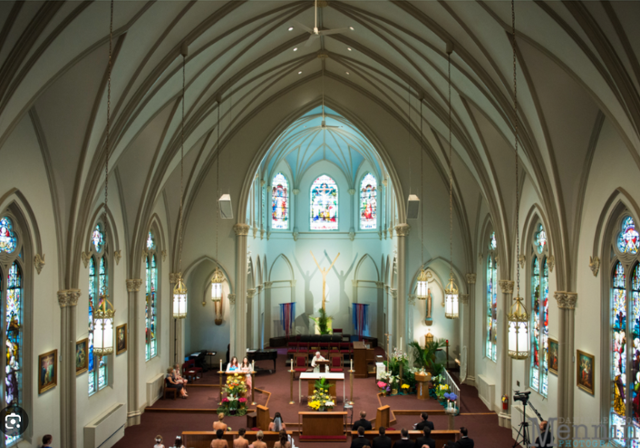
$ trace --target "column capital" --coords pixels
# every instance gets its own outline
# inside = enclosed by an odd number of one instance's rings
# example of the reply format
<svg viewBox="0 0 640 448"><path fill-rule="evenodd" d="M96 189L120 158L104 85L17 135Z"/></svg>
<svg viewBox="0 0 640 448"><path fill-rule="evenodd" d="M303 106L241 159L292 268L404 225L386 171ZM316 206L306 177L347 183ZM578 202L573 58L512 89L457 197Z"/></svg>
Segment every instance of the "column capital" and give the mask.
<svg viewBox="0 0 640 448"><path fill-rule="evenodd" d="M142 284L142 279L128 279L126 280L127 290L129 292L137 292L139 291Z"/></svg>
<svg viewBox="0 0 640 448"><path fill-rule="evenodd" d="M513 294L514 282L515 281L509 280L499 280L499 286L501 287L503 295L504 294Z"/></svg>
<svg viewBox="0 0 640 448"><path fill-rule="evenodd" d="M469 284L475 284L476 282L476 274L474 273L467 273L465 277L466 277L466 282Z"/></svg>
<svg viewBox="0 0 640 448"><path fill-rule="evenodd" d="M247 299L251 299L255 296L256 290L257 289L248 289L247 292Z"/></svg>
<svg viewBox="0 0 640 448"><path fill-rule="evenodd" d="M558 303L558 307L561 309L565 309L574 310L577 302L578 294L574 292L557 291L553 294Z"/></svg>
<svg viewBox="0 0 640 448"><path fill-rule="evenodd" d="M264 284L264 288L266 289L270 289L272 287L273 283L274 282L265 282Z"/></svg>
<svg viewBox="0 0 640 448"><path fill-rule="evenodd" d="M459 295L461 303L466 304L468 303L469 294L461 294Z"/></svg>
<svg viewBox="0 0 640 448"><path fill-rule="evenodd" d="M409 224L403 223L402 224L398 224L395 228L396 233L398 237L406 237L409 235L411 228Z"/></svg>
<svg viewBox="0 0 640 448"><path fill-rule="evenodd" d="M234 230L237 236L247 236L249 232L250 226L247 224L242 223L238 223L233 226L233 230Z"/></svg>
<svg viewBox="0 0 640 448"><path fill-rule="evenodd" d="M81 293L80 289L70 289L66 290L60 290L57 292L58 296L59 305L61 308L68 307L76 306Z"/></svg>
<svg viewBox="0 0 640 448"><path fill-rule="evenodd" d="M383 289L385 285L384 286L384 282L376 282L376 288L379 289Z"/></svg>
<svg viewBox="0 0 640 448"><path fill-rule="evenodd" d="M260 293L262 290L263 289L263 285L258 285L256 288L256 293L259 294L260 294Z"/></svg>
<svg viewBox="0 0 640 448"><path fill-rule="evenodd" d="M393 300L397 300L398 296L398 292L397 289L391 289L391 293Z"/></svg>
<svg viewBox="0 0 640 448"><path fill-rule="evenodd" d="M236 297L236 296L237 295L229 293L231 294L228 294L228 299L231 305L235 305Z"/></svg>
<svg viewBox="0 0 640 448"><path fill-rule="evenodd" d="M177 283L178 279L181 275L181 273L177 272L179 273L170 273L169 277L170 281L170 284L174 284Z"/></svg>

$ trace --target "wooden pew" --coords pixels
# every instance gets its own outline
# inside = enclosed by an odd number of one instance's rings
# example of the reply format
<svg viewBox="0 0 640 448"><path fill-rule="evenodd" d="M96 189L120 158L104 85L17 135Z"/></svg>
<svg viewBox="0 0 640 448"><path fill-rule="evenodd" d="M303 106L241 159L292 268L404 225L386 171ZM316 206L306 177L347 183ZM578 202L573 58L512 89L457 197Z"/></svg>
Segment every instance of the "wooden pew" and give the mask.
<svg viewBox="0 0 640 448"><path fill-rule="evenodd" d="M210 448L211 441L217 437L215 431L183 431L182 434L183 446L190 448ZM263 440L270 448L274 446L275 442L279 440L279 433L272 431L263 431L264 435ZM233 447L233 440L238 437L238 431L227 431L222 438L227 441L230 448ZM256 440L257 431L247 431L244 437L251 443Z"/></svg>
<svg viewBox="0 0 640 448"><path fill-rule="evenodd" d="M430 437L436 441L436 448L441 448L449 441L454 442L460 439L460 430L433 430ZM386 435L391 439L393 443L401 439L401 431L397 430L386 431ZM409 439L415 442L418 438L423 436L423 431L411 430L409 432ZM365 438L371 441L375 438L379 436L379 432L375 430L365 431ZM358 437L357 431L351 432L352 439Z"/></svg>

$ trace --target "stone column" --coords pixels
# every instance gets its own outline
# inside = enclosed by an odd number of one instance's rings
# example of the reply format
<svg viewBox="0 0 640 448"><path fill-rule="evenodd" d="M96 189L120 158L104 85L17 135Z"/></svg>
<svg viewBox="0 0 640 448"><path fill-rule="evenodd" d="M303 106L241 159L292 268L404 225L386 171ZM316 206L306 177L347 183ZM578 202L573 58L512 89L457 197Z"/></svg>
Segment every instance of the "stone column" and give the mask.
<svg viewBox="0 0 640 448"><path fill-rule="evenodd" d="M398 331L398 289L390 289L391 294L392 302L390 306L393 310L393 314L394 314L392 323L392 327L390 330L391 335L390 341L391 347L391 351L393 351L393 347L398 344L394 339Z"/></svg>
<svg viewBox="0 0 640 448"><path fill-rule="evenodd" d="M170 332L170 363L172 364L178 362L183 358L180 356L181 352L181 343L180 330L181 328L180 319L175 319L173 315L173 290L178 280L179 273L170 273L170 315L171 319Z"/></svg>
<svg viewBox="0 0 640 448"><path fill-rule="evenodd" d="M511 374L512 370L511 359L508 354L508 333L507 316L510 311L513 298L514 281L510 280L499 280L499 286L501 287L503 295L503 317L502 322L499 322L500 328L499 341L502 345L501 356L502 354L501 366L502 378L501 391L501 395L506 395L511 397ZM501 427L511 428L511 416L510 412L501 411L499 414L499 423Z"/></svg>
<svg viewBox="0 0 640 448"><path fill-rule="evenodd" d="M253 299L256 293L256 289L247 289L247 334L248 348L255 348L254 339L254 329L255 323L253 317L254 313L253 308Z"/></svg>
<svg viewBox="0 0 640 448"><path fill-rule="evenodd" d="M553 294L557 301L559 310L559 330L558 377L557 404L557 416L568 421L573 421L574 379L574 343L575 307L578 297L576 292L570 292L558 291Z"/></svg>
<svg viewBox="0 0 640 448"><path fill-rule="evenodd" d="M467 273L466 278L469 293L468 306L465 307L468 315L467 326L468 330L467 349L467 378L465 383L475 385L475 349L476 351L475 313L476 309L475 304L475 295L476 273Z"/></svg>
<svg viewBox="0 0 640 448"><path fill-rule="evenodd" d="M76 306L81 293L79 289L58 290L58 299L61 310L61 339L60 370L61 402L60 400L61 436L61 446L66 446L71 448L75 448L77 444L75 435L76 431L76 390L75 357L76 331Z"/></svg>
<svg viewBox="0 0 640 448"><path fill-rule="evenodd" d="M264 336L266 344L270 344L270 338L272 333L272 329L271 327L272 323L271 308L272 310L271 304L272 282L265 281L264 284L264 328Z"/></svg>
<svg viewBox="0 0 640 448"><path fill-rule="evenodd" d="M257 312L257 320L256 324L257 332L257 340L256 344L260 349L264 349L262 342L263 327L263 323L261 319L261 316L263 312L263 305L261 301L261 294L263 289L263 285L258 285L256 288Z"/></svg>
<svg viewBox="0 0 640 448"><path fill-rule="evenodd" d="M246 316L247 290L247 237L249 230L249 225L242 223L237 223L233 228L236 234L236 285L235 292L236 296L235 311L235 328L232 334L232 340L233 352L230 356L235 356L241 359L246 355L247 343Z"/></svg>
<svg viewBox="0 0 640 448"><path fill-rule="evenodd" d="M400 347L400 339L402 337L403 345L407 345L406 324L406 304L407 300L406 283L406 260L407 256L406 249L406 241L411 229L409 224L403 223L395 227L397 235L398 265L398 293L397 320L396 345L405 353L404 347Z"/></svg>
<svg viewBox="0 0 640 448"><path fill-rule="evenodd" d="M360 213L357 210L356 200L355 198L356 190L353 188L349 188L348 192L350 196L350 200L352 209L352 213L350 213L350 223L349 236L352 242L355 238L355 229L354 218L356 213Z"/></svg>
<svg viewBox="0 0 640 448"><path fill-rule="evenodd" d="M142 279L127 279L126 283L128 294L128 313L129 311L127 330L128 328L128 339L129 343L127 352L128 370L127 409L127 426L140 425L141 413L139 408L138 391L139 372L138 365L139 359L138 357L140 340L138 336L138 293L142 284Z"/></svg>

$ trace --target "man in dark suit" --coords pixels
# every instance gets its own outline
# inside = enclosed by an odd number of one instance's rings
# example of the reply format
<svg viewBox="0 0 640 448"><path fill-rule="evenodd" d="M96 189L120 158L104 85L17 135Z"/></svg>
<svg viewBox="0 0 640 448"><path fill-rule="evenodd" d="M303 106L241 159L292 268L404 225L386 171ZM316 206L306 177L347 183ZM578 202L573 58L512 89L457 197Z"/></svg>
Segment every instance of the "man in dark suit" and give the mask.
<svg viewBox="0 0 640 448"><path fill-rule="evenodd" d="M371 442L363 436L365 431L363 427L359 427L358 430L358 436L354 438L352 438L351 448L363 448L366 446L371 446Z"/></svg>
<svg viewBox="0 0 640 448"><path fill-rule="evenodd" d="M385 435L386 431L384 427L380 427L379 430L379 437L374 438L372 448L390 448L392 447L392 443L391 439L387 436Z"/></svg>
<svg viewBox="0 0 640 448"><path fill-rule="evenodd" d="M401 438L400 440L395 442L396 443L392 446L395 448L414 448L415 443L409 439L409 436L408 431L406 428L402 428L401 431Z"/></svg>
<svg viewBox="0 0 640 448"><path fill-rule="evenodd" d="M548 428L548 421L543 421L539 423L540 432L540 436L536 438L534 445L537 448L548 448L553 447L553 442L551 432Z"/></svg>
<svg viewBox="0 0 640 448"><path fill-rule="evenodd" d="M418 430L422 431L425 427L429 427L432 430L434 430L434 426L433 422L428 421L428 415L425 411L421 415L423 421L415 425L415 429Z"/></svg>
<svg viewBox="0 0 640 448"><path fill-rule="evenodd" d="M360 415L361 419L357 421L352 424L352 431L357 431L359 427L363 427L365 431L373 429L372 428L371 422L369 422L366 418L366 412L361 410Z"/></svg>
<svg viewBox="0 0 640 448"><path fill-rule="evenodd" d="M426 445L427 447L432 448L436 448L436 444L435 440L430 437L431 431L432 430L428 427L424 427L423 432L424 436L417 439L414 446L416 448L421 448Z"/></svg>
<svg viewBox="0 0 640 448"><path fill-rule="evenodd" d="M460 430L462 436L460 440L456 442L457 443L453 446L456 448L474 448L474 441L470 438L468 436L468 432L466 427L461 427Z"/></svg>

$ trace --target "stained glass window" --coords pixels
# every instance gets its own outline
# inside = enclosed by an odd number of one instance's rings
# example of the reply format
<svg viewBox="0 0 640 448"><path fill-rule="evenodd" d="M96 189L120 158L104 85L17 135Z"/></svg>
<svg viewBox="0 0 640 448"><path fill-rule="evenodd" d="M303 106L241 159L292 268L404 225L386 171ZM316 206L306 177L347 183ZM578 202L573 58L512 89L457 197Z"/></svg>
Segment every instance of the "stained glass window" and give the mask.
<svg viewBox="0 0 640 448"><path fill-rule="evenodd" d="M611 412L612 419L611 422L613 426L621 419L626 419L627 394L626 391L626 339L627 317L626 290L626 279L623 265L619 261L615 265L613 275L612 300L612 341L613 345L612 356L612 376L613 400Z"/></svg>
<svg viewBox="0 0 640 448"><path fill-rule="evenodd" d="M15 234L11 220L7 217L2 217L0 220L0 252L11 253L15 251L17 244L17 238Z"/></svg>
<svg viewBox="0 0 640 448"><path fill-rule="evenodd" d="M334 180L330 177L326 175L322 175L313 182L310 193L311 211L310 226L311 230L338 230L338 189Z"/></svg>
<svg viewBox="0 0 640 448"><path fill-rule="evenodd" d="M148 236L146 243L147 250L155 250L155 239L151 231L150 233L149 231Z"/></svg>
<svg viewBox="0 0 640 448"><path fill-rule="evenodd" d="M495 232L492 232L489 239L489 253L487 258L486 281L487 286L486 299L486 342L485 353L488 358L494 361L497 361L497 296L498 292L497 269L496 256L495 249L497 248Z"/></svg>
<svg viewBox="0 0 640 448"><path fill-rule="evenodd" d="M92 235L92 244L95 251L89 261L88 316L88 337L89 341L88 362L88 394L91 395L107 386L107 357L98 358L94 354L94 338L93 333L94 329L93 322L95 310L100 307L109 294L108 285L109 278L108 265L106 254L103 250L105 239L101 225L97 224Z"/></svg>
<svg viewBox="0 0 640 448"><path fill-rule="evenodd" d="M282 173L279 173L274 176L272 183L272 229L278 229L285 230L289 228L289 194L288 181Z"/></svg>
<svg viewBox="0 0 640 448"><path fill-rule="evenodd" d="M539 254L543 253L546 247L547 243L547 238L546 233L541 223L538 226L538 230L535 235L535 243L537 250Z"/></svg>
<svg viewBox="0 0 640 448"><path fill-rule="evenodd" d="M636 264L632 277L632 307L633 311L632 320L632 328L631 328L633 344L631 385L632 415L633 422L636 430L636 434L640 434L640 264ZM636 437L636 442L639 440Z"/></svg>
<svg viewBox="0 0 640 448"><path fill-rule="evenodd" d="M361 182L360 189L360 229L364 230L377 229L377 182L374 176L370 173L366 174Z"/></svg>
<svg viewBox="0 0 640 448"><path fill-rule="evenodd" d="M157 319L157 299L156 295L157 281L157 267L155 254L150 255L146 258L146 285L145 328L145 340L146 348L145 355L147 361L157 355L157 333L156 329Z"/></svg>
<svg viewBox="0 0 640 448"><path fill-rule="evenodd" d="M640 236L631 217L627 217L623 219L621 232L618 236L617 245L621 253L629 253L635 255L640 247Z"/></svg>
<svg viewBox="0 0 640 448"><path fill-rule="evenodd" d="M548 281L549 272L546 256L541 260L534 255L532 265L531 285L532 303L532 320L531 325L532 331L531 342L530 387L545 396L548 394L548 363L547 359L548 345L548 311L549 305L548 296L549 292Z"/></svg>

